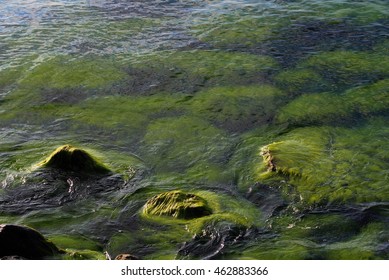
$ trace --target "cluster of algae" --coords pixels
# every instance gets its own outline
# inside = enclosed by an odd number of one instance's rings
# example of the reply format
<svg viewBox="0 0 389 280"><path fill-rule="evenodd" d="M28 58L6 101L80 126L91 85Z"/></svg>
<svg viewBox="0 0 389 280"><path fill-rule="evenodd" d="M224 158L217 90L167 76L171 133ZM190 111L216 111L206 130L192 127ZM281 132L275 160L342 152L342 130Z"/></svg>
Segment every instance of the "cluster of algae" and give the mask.
<svg viewBox="0 0 389 280"><path fill-rule="evenodd" d="M215 50L160 52L128 64L105 58L60 57L46 61L18 79L22 72L11 72L1 76L0 88L17 87L5 100L5 104L20 100L13 112L4 114L1 119L28 120L33 115L46 122L65 117L70 119L70 133L86 129L95 136L108 129L113 129L105 139L121 145L136 144L130 151L139 154L161 181L168 176L173 180L205 182L206 187L216 184L236 184L241 194L254 191L261 192L261 186L271 186L280 191L287 202L305 211L316 207L353 205L362 203L383 202L388 200L385 183L388 176L387 119L374 116L387 113L388 75L386 44L379 44L380 52L340 50L322 52L299 59L293 68L280 71L275 60L268 56L248 54L257 52L261 44L268 46L269 40L277 38L280 25L316 15L307 9L284 17L274 25L269 24L272 20L238 18L234 20L221 18L209 29L209 24L197 26L193 32L200 31L199 39L225 51ZM199 234L209 225L220 229L224 224L246 228L263 226L260 210L249 201L228 195L182 187L171 186L169 192L162 192L158 187L140 196L131 193L129 200L137 201L133 215L139 218L138 228L113 235L107 245L108 250L114 254L139 251L145 258L177 258L177 245L190 240L193 234ZM291 215L270 218L270 229L279 234L280 238L260 237L260 242L250 240L242 252L225 256L235 258L303 259L316 258L377 258L376 238L383 242L385 226L380 222L363 224L342 215L309 215L300 220ZM108 169L75 148L66 146L60 148L41 165L45 166L91 173L107 173ZM330 17L335 25L343 21L365 24L386 18L379 3L358 5L358 10L343 1L334 10L328 9L322 20ZM101 244L81 238L53 234L50 238L61 247L68 250L71 258L104 258ZM270 78L273 84L262 83L263 78ZM139 244L151 244L150 252ZM116 153L111 160L122 157L123 153ZM219 25L224 19L231 23ZM72 161L83 161L82 166ZM338 234L328 234L336 229ZM24 103L23 110L17 108Z"/></svg>
<svg viewBox="0 0 389 280"><path fill-rule="evenodd" d="M385 151L385 140L388 131L382 128L386 126L387 120L383 119L375 119L357 128L335 128L326 126L298 128L277 138L275 142L262 146L257 154L263 158L256 171L257 176L256 180L264 184L284 186L290 196L294 191L290 191L290 186L295 187L295 195L299 197L300 203L308 205L317 205L372 202L377 201L387 201L388 197L383 178L387 177L386 167L388 155Z"/></svg>

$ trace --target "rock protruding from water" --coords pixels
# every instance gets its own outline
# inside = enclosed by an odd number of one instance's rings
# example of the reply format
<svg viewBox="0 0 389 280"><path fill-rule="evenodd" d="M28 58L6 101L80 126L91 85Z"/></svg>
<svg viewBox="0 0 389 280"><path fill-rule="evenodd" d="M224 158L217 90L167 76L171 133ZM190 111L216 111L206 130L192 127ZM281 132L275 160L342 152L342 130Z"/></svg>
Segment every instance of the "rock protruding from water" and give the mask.
<svg viewBox="0 0 389 280"><path fill-rule="evenodd" d="M171 192L162 193L153 197L146 202L144 209L145 214L160 216L169 216L180 219L191 219L209 215L213 213L204 199L194 194L186 193L179 191L169 191Z"/></svg>
<svg viewBox="0 0 389 280"><path fill-rule="evenodd" d="M13 259L17 258L24 259L37 260L46 259L52 257L61 253L61 251L52 243L47 240L38 232L30 228L22 226L6 224L0 224L0 258L5 259Z"/></svg>
<svg viewBox="0 0 389 280"><path fill-rule="evenodd" d="M41 166L53 168L62 170L67 171L71 171L80 173L95 174L105 174L110 173L110 170L102 164L100 163L87 152L81 149L76 148L70 145L65 145L58 148L45 160L41 164Z"/></svg>

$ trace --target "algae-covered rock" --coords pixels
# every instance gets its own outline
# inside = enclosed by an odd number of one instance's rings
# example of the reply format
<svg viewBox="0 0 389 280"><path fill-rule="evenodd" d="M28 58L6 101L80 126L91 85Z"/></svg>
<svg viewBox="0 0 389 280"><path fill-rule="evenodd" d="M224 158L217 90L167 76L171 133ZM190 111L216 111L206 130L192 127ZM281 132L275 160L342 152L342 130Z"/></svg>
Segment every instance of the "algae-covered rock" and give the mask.
<svg viewBox="0 0 389 280"><path fill-rule="evenodd" d="M148 215L165 216L169 216L180 219L190 219L197 218L209 215L213 212L209 207L205 199L194 194L181 192L182 191L172 191L157 195L148 200L144 207L143 212Z"/></svg>
<svg viewBox="0 0 389 280"><path fill-rule="evenodd" d="M16 225L2 224L0 227L0 258L8 256L17 256L28 259L34 260L38 260L53 257L61 253L61 252L55 245L48 241L38 232L30 228Z"/></svg>
<svg viewBox="0 0 389 280"><path fill-rule="evenodd" d="M110 170L95 159L87 152L84 150L76 148L70 145L65 145L58 148L45 160L39 165L46 167L53 168L66 171L70 171L83 173L98 174L106 174L110 173Z"/></svg>

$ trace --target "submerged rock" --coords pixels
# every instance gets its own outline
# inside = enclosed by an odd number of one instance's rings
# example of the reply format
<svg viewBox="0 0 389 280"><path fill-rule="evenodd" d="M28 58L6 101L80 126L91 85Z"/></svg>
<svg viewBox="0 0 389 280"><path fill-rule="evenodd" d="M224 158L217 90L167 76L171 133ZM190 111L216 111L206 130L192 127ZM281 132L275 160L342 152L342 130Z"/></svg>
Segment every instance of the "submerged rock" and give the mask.
<svg viewBox="0 0 389 280"><path fill-rule="evenodd" d="M55 245L47 240L38 232L30 228L22 226L6 224L2 224L0 227L0 258L10 259L21 258L35 260L49 258L62 253Z"/></svg>
<svg viewBox="0 0 389 280"><path fill-rule="evenodd" d="M115 174L85 151L68 145L64 145L55 150L48 158L39 164L40 168L37 169L25 176L22 181L16 181L12 186L7 188L0 195L0 211L8 213L23 213L35 210L57 207L61 206L69 202L77 200L104 197L104 200L112 192L125 186L125 182L123 178L120 174Z"/></svg>
<svg viewBox="0 0 389 280"><path fill-rule="evenodd" d="M209 207L204 199L194 194L186 193L179 191L172 191L157 195L148 200L144 207L144 213L146 214L160 216L170 216L176 218L183 219L187 219L198 218L204 216L210 215L212 211Z"/></svg>
<svg viewBox="0 0 389 280"><path fill-rule="evenodd" d="M70 145L65 145L58 148L45 160L40 165L46 167L54 168L66 171L72 171L76 172L85 173L105 174L110 173L110 170L95 159L87 152L81 149L76 148Z"/></svg>

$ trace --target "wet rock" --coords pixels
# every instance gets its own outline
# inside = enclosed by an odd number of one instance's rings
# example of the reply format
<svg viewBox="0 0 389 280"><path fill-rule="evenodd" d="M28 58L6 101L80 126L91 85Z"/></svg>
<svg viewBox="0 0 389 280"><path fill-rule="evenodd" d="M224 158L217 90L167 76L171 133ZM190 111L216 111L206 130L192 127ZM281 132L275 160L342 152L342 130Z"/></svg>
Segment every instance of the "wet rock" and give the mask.
<svg viewBox="0 0 389 280"><path fill-rule="evenodd" d="M61 251L52 243L48 241L38 232L30 228L22 226L6 224L2 224L0 227L0 258L14 259L15 258L23 258L27 259L36 260L44 259L52 257L61 253Z"/></svg>
<svg viewBox="0 0 389 280"><path fill-rule="evenodd" d="M172 191L157 195L148 200L144 208L143 212L146 214L160 216L170 216L175 218L184 219L191 219L209 215L213 212L209 207L204 199L194 194L186 193L179 191Z"/></svg>
<svg viewBox="0 0 389 280"><path fill-rule="evenodd" d="M47 167L58 169L66 171L71 171L83 173L102 174L106 174L110 172L110 170L95 159L87 152L81 149L76 148L70 145L65 145L58 148L45 160L41 164L42 166Z"/></svg>
<svg viewBox="0 0 389 280"><path fill-rule="evenodd" d="M116 260L139 260L139 258L133 255L129 254L120 254L116 256L115 259Z"/></svg>
<svg viewBox="0 0 389 280"><path fill-rule="evenodd" d="M117 190L125 186L125 182L120 174L114 174L85 151L68 145L64 145L55 150L47 159L40 163L40 167L29 174L20 182L16 182L14 186L5 189L0 196L0 210L7 213L20 214L35 210L58 207L72 201L84 199L104 197Z"/></svg>

